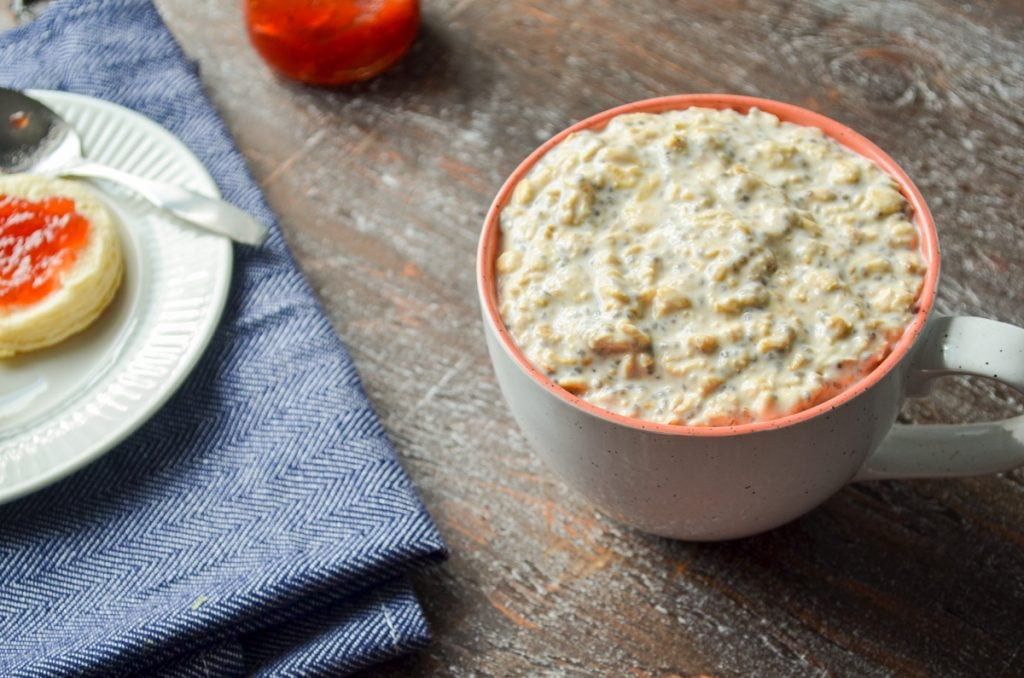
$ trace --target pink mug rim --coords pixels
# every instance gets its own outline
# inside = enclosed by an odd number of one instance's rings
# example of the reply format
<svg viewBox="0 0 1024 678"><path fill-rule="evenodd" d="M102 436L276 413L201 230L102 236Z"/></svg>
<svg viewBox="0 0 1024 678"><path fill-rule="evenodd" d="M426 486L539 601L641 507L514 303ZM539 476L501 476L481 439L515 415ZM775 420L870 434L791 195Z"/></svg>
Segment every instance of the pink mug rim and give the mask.
<svg viewBox="0 0 1024 678"><path fill-rule="evenodd" d="M544 389L572 406L597 418L631 428L675 436L715 437L746 434L787 427L809 420L843 405L871 388L890 372L908 353L920 335L933 308L938 281L940 260L937 234L932 216L920 192L902 168L887 154L867 138L835 120L801 107L765 98L727 94L681 94L636 101L597 113L559 132L531 153L512 173L499 190L486 215L477 252L477 285L484 313L505 350L519 367ZM570 393L553 382L530 362L515 344L498 311L497 290L494 266L500 239L500 214L518 183L543 155L574 132L601 127L614 117L628 113L682 110L691 107L731 109L744 113L754 107L773 114L784 121L818 128L837 142L878 165L895 180L913 209L915 224L921 237L921 250L928 267L913 319L887 356L869 373L835 396L810 408L771 420L724 426L702 426L663 424L617 414L594 405Z"/></svg>

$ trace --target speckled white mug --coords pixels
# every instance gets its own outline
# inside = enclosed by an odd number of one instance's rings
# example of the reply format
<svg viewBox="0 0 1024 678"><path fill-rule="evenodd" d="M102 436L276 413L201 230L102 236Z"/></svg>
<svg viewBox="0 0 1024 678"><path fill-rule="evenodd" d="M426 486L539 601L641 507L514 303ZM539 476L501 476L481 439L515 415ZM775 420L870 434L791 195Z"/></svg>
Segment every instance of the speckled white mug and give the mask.
<svg viewBox="0 0 1024 678"><path fill-rule="evenodd" d="M920 192L890 157L864 137L833 120L799 107L764 99L732 95L680 95L636 102L600 113L561 132L532 153L503 184L486 217L478 251L477 276L488 349L502 391L517 422L532 445L555 471L608 515L649 532L687 540L719 540L747 536L782 525L816 507L849 482L889 478L950 477L995 473L1024 464L1024 416L983 425L893 426L900 401L907 395L921 395L929 379L954 372L995 378L1024 393L1024 329L981 318L931 317L939 273L939 254L935 225ZM753 106L796 124L817 127L843 145L878 164L896 180L913 209L928 269L913 321L886 359L874 370L842 393L812 408L772 421L721 427L690 427L658 424L612 414L571 395L537 370L515 345L498 312L494 267L500 240L499 215L518 182L542 155L575 130L600 128L616 115L641 111L656 112L692 107L732 108L744 113Z"/></svg>

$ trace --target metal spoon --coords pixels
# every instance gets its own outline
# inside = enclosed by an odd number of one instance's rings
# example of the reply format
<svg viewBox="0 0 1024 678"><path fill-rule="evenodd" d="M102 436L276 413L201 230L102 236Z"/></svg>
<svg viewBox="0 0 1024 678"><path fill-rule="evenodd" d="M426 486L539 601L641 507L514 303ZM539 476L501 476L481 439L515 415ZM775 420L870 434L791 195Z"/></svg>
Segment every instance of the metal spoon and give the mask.
<svg viewBox="0 0 1024 678"><path fill-rule="evenodd" d="M29 171L45 175L110 180L128 187L156 206L200 228L227 236L233 240L250 245L261 245L267 237L268 229L243 211L222 200L211 198L171 184L138 177L114 168L83 159L80 138L65 120L40 102L16 90L0 88L0 173L9 174Z"/></svg>

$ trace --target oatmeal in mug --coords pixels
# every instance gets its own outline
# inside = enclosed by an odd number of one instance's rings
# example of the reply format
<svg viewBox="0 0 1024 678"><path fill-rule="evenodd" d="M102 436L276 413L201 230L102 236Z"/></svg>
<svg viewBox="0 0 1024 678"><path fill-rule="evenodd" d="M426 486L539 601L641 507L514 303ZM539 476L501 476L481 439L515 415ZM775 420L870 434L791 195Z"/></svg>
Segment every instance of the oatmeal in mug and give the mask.
<svg viewBox="0 0 1024 678"><path fill-rule="evenodd" d="M913 319L926 270L909 207L892 178L868 160L848 150L815 128L786 123L766 112L691 108L675 112L619 114L602 129L577 131L541 157L519 183L500 215L502 241L496 264L500 316L521 351L559 386L613 413L660 423L711 426L765 421L810 408L840 392L879 364Z"/></svg>

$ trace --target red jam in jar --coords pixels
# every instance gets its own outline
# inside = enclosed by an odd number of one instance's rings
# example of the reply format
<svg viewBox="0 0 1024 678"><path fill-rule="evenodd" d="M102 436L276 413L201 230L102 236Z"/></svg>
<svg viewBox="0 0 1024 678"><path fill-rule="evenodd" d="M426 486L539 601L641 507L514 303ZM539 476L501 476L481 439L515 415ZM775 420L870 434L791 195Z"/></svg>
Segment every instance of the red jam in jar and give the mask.
<svg viewBox="0 0 1024 678"><path fill-rule="evenodd" d="M63 273L72 267L88 241L90 224L87 218L77 212L74 199L57 196L35 201L0 194L0 309L30 305L43 299L60 287Z"/></svg>
<svg viewBox="0 0 1024 678"><path fill-rule="evenodd" d="M409 49L418 31L420 15L418 0L245 0L246 23L252 44L269 65L284 75L310 84L339 85L372 78L398 61Z"/></svg>

